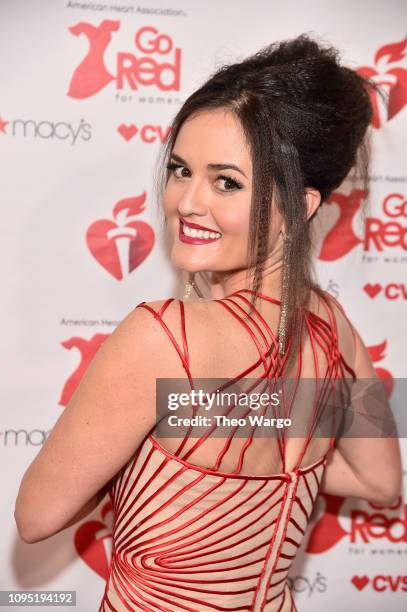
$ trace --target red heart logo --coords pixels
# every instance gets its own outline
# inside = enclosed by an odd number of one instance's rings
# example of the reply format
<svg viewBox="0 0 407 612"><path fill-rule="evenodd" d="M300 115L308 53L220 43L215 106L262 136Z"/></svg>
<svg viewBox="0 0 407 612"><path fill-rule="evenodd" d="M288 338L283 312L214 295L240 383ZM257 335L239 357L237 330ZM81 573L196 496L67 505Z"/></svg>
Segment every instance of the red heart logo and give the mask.
<svg viewBox="0 0 407 612"><path fill-rule="evenodd" d="M351 581L358 590L362 590L369 582L369 578L366 576L357 577L356 575L352 577Z"/></svg>
<svg viewBox="0 0 407 612"><path fill-rule="evenodd" d="M369 297L373 298L382 290L382 286L378 283L377 283L373 285L369 283L366 283L363 288L365 292L369 295Z"/></svg>
<svg viewBox="0 0 407 612"><path fill-rule="evenodd" d="M116 242L117 239L127 238L128 244L127 265L126 273L130 273L144 261L151 251L153 247L155 238L153 230L149 224L142 221L132 221L123 226L119 226L114 222L107 219L95 221L90 227L87 232L86 237L87 244L90 251L95 258L112 276L119 280L123 280L122 264Z"/></svg>
<svg viewBox="0 0 407 612"><path fill-rule="evenodd" d="M338 517L345 498L328 494L321 493L321 497L325 500L326 504L325 512L311 530L306 548L306 552L316 554L325 552L334 546L342 539L348 535L348 532L344 530L340 524Z"/></svg>
<svg viewBox="0 0 407 612"><path fill-rule="evenodd" d="M118 131L125 140L128 141L134 137L137 133L138 129L135 124L125 125L126 124L122 124L118 127Z"/></svg>
<svg viewBox="0 0 407 612"><path fill-rule="evenodd" d="M375 67L371 66L363 66L357 69L358 73L375 81L379 84L389 88L389 95L387 105L387 116L384 120L389 121L401 111L407 103L407 71L402 67L393 67L394 62L399 62L404 58L407 45L407 36L403 40L384 45L377 50L374 57L374 61ZM381 128L381 123L380 112L378 100L378 96L373 89L370 93L373 110L372 125L376 128ZM386 66L390 66L390 70L384 71Z"/></svg>
<svg viewBox="0 0 407 612"><path fill-rule="evenodd" d="M82 559L93 571L107 581L111 559L112 537L111 528L106 523L99 521L91 520L82 524L75 533L74 540L74 545L78 554ZM109 500L103 507L101 511L102 519L105 520L106 515L113 509Z"/></svg>

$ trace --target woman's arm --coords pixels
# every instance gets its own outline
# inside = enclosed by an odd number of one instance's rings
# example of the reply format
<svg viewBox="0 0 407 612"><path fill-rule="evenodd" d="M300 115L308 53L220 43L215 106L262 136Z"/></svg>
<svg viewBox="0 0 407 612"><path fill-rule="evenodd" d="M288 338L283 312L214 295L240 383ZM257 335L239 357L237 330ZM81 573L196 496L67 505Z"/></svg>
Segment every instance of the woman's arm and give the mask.
<svg viewBox="0 0 407 612"><path fill-rule="evenodd" d="M378 486L373 483L366 484L357 476L357 472L354 469L347 461L338 448L333 448L328 455L328 461L322 481L320 489L321 492L338 496L361 498L370 502L386 506L393 505L401 493L396 490L396 494L392 491L390 496L384 495L382 486Z"/></svg>
<svg viewBox="0 0 407 612"><path fill-rule="evenodd" d="M18 530L23 540L30 543L45 539L67 527L86 515L101 501L104 487L131 457L151 428L155 425L156 415L155 397L156 377L183 376L178 370L174 371L174 352L169 342L165 341L158 321L143 308L135 308L101 346L85 373L73 396L56 423L44 445L22 478L15 507L15 518ZM162 301L150 304L156 309Z"/></svg>
<svg viewBox="0 0 407 612"><path fill-rule="evenodd" d="M77 512L59 531L61 531L75 524L87 516L96 509L101 502L105 497L114 479L111 479L106 485Z"/></svg>
<svg viewBox="0 0 407 612"><path fill-rule="evenodd" d="M320 491L334 495L359 497L377 503L390 506L397 499L401 492L402 482L402 471L400 446L398 437L373 437L373 427L370 431L372 437L364 438L343 436L337 439L334 448L328 456L328 460ZM354 370L357 376L359 388L364 389L363 385L376 382L382 384L376 373L367 349L357 331L353 328L355 340L355 355ZM375 405L380 398L373 394L370 399L367 393L363 401L355 399L352 407L361 427L369 427L369 409L376 414L372 415L386 418L384 425L389 425L389 414L383 401L383 407ZM362 412L366 411L366 419ZM376 431L380 436L380 430Z"/></svg>

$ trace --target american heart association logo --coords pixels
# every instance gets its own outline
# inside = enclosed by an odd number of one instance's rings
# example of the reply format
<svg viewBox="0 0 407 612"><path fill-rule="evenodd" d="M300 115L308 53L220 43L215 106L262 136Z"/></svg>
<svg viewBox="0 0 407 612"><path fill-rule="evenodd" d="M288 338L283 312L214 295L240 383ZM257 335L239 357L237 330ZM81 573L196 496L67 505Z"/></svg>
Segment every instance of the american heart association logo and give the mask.
<svg viewBox="0 0 407 612"><path fill-rule="evenodd" d="M114 221L107 219L100 219L91 224L86 233L86 239L87 245L94 258L117 280L122 280L124 275L128 275L143 262L152 250L155 240L154 231L148 223L140 220L129 219L142 212L146 197L146 191L139 196L131 197L120 200L114 207L113 212Z"/></svg>
<svg viewBox="0 0 407 612"><path fill-rule="evenodd" d="M407 102L407 70L399 64L405 59L407 44L407 36L401 40L384 45L377 50L374 57L374 66L367 65L359 67L356 71L363 76L371 79L381 86L387 96L386 108L381 112L378 99L376 92L372 92L370 96L373 109L372 126L377 129L381 128L386 122L391 120L402 111Z"/></svg>

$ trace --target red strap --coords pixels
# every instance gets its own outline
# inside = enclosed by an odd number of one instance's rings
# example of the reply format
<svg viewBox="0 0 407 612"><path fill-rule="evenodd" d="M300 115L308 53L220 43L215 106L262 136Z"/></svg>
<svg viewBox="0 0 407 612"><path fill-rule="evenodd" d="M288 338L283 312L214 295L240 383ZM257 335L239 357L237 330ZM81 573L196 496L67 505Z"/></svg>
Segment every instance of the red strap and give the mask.
<svg viewBox="0 0 407 612"><path fill-rule="evenodd" d="M189 350L186 335L184 305L182 301L178 300L180 308L181 326L183 345L183 352L181 349L171 331L163 320L162 316L165 311L171 302L175 301L174 298L168 298L157 313L154 309L147 305L145 301L137 305L136 308L141 307L152 313L155 319L158 320L162 327L173 344L180 358L189 380L192 386L192 376L190 371Z"/></svg>
<svg viewBox="0 0 407 612"><path fill-rule="evenodd" d="M262 363L264 370L262 376L256 378L271 382L282 375L291 344L290 338L284 360L280 359L276 337L258 310L238 291L223 299L213 301L220 304L240 322L252 339L259 354L259 359L251 366L242 371L219 390L226 388L241 378L245 377ZM327 369L320 388L315 395L311 426L301 453L294 469L298 469L320 417L317 411L324 407L324 395L329 394L331 382L338 380L341 363L337 334L337 324L333 310L328 300L324 298L323 302L328 314L329 322L310 311L303 321L307 327L313 352L317 380L320 375L316 350L317 344L324 350L327 361ZM163 319L163 314L175 298L168 298L157 312L143 301L135 307L144 307L158 320L178 353L189 380L191 388L194 389L192 374L190 368L190 358L186 332L185 306L182 300L178 300L180 311L180 321L182 340L182 349ZM285 472L286 436L282 427L282 441L277 430L277 439L284 470ZM253 433L242 443L238 463L237 474L241 470L245 452L252 442ZM217 426L215 425L206 435L198 439L181 459L186 460L208 437ZM232 434L218 455L213 469L218 469L234 435L232 430ZM259 340L253 330L243 319L243 315L249 316L250 321L268 347L263 351ZM298 351L297 379L299 383L302 364L302 345ZM283 413L275 416L290 417L292 407L286 412L287 399L283 397ZM245 305L252 306L255 317L250 314L233 298L240 299ZM188 431L175 455L179 454L189 438ZM255 318L264 325L265 332L271 337L269 341ZM334 431L330 439L330 449L334 444L335 438ZM294 402L295 390L291 396ZM229 304L233 304L236 309L232 308Z"/></svg>

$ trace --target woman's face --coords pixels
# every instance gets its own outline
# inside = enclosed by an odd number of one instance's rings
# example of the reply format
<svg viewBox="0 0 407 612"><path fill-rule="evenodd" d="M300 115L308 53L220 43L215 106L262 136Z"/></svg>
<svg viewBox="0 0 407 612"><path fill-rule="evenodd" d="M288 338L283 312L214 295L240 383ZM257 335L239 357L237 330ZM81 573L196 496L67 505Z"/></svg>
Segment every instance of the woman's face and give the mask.
<svg viewBox="0 0 407 612"><path fill-rule="evenodd" d="M175 143L170 161L173 165L164 194L163 203L168 228L173 239L171 254L172 264L189 272L212 271L232 273L247 269L247 251L249 231L249 220L252 191L252 165L250 151L240 123L231 112L224 108L200 113L189 118L182 126ZM273 212L270 237L277 237L281 226L281 217ZM203 227L202 232L217 232L211 235L199 233L196 226Z"/></svg>

